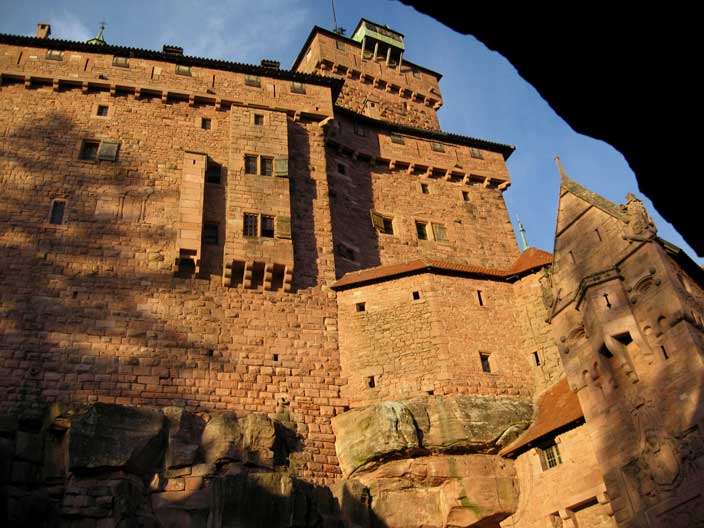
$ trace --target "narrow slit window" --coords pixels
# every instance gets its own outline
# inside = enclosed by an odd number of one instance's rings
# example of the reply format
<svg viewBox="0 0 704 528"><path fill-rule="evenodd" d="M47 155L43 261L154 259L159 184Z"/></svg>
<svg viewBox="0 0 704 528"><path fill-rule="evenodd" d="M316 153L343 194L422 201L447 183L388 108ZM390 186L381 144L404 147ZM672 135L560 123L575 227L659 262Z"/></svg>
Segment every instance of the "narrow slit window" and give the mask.
<svg viewBox="0 0 704 528"><path fill-rule="evenodd" d="M62 225L64 222L66 202L63 200L53 200L51 206L50 215L49 219L49 223L53 225Z"/></svg>
<svg viewBox="0 0 704 528"><path fill-rule="evenodd" d="M602 238L598 229L595 229L594 231L598 241L601 242L602 240Z"/></svg>
<svg viewBox="0 0 704 528"><path fill-rule="evenodd" d="M539 353L536 351L532 353L532 355L533 359L536 366L540 366L541 365L541 361Z"/></svg>
<svg viewBox="0 0 704 528"><path fill-rule="evenodd" d="M569 251L568 253L570 260L572 264L576 264L576 260L572 251Z"/></svg>
<svg viewBox="0 0 704 528"><path fill-rule="evenodd" d="M376 385L375 378L374 376L369 376L367 379L367 384L369 388L375 388Z"/></svg>
<svg viewBox="0 0 704 528"><path fill-rule="evenodd" d="M482 371L486 373L491 373L490 356L488 353L480 353L480 359L482 370Z"/></svg>
<svg viewBox="0 0 704 528"><path fill-rule="evenodd" d="M609 299L608 294L603 294L603 295L605 302L606 305L608 309L611 309L612 305Z"/></svg>
<svg viewBox="0 0 704 528"><path fill-rule="evenodd" d="M481 290L477 290L476 292L477 296L477 299L479 306L484 306L484 302L482 292Z"/></svg>
<svg viewBox="0 0 704 528"><path fill-rule="evenodd" d="M669 358L669 356L665 347L661 345L661 347L660 345L661 351L665 360L668 360Z"/></svg>

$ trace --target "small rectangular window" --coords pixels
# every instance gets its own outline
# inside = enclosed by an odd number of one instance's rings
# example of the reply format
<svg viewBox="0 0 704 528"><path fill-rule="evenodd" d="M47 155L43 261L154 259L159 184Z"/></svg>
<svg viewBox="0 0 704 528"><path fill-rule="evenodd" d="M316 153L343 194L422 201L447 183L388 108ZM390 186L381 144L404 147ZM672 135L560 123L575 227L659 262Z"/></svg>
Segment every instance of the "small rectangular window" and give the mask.
<svg viewBox="0 0 704 528"><path fill-rule="evenodd" d="M404 139L400 134L395 132L391 132L390 134L391 142L397 144L401 144L401 145L405 144Z"/></svg>
<svg viewBox="0 0 704 528"><path fill-rule="evenodd" d="M261 88L261 81L259 77L257 76L250 75L246 75L245 80L245 85L248 86Z"/></svg>
<svg viewBox="0 0 704 528"><path fill-rule="evenodd" d="M360 303L356 303L355 307L357 312L362 312L366 311L366 306L365 302L358 302Z"/></svg>
<svg viewBox="0 0 704 528"><path fill-rule="evenodd" d="M263 126L264 124L264 116L260 114L254 114L254 125L259 126Z"/></svg>
<svg viewBox="0 0 704 528"><path fill-rule="evenodd" d="M261 157L261 175L268 176L273 176L273 158Z"/></svg>
<svg viewBox="0 0 704 528"><path fill-rule="evenodd" d="M429 188L428 184L422 183L421 184L421 192L424 194L429 194Z"/></svg>
<svg viewBox="0 0 704 528"><path fill-rule="evenodd" d="M419 300L420 298L420 292L418 291L414 291L413 290L412 295L413 300Z"/></svg>
<svg viewBox="0 0 704 528"><path fill-rule="evenodd" d="M427 228L427 224L422 222L416 222L415 224L416 226L417 236L419 240L426 240L428 239Z"/></svg>
<svg viewBox="0 0 704 528"><path fill-rule="evenodd" d="M562 463L561 457L558 448L557 444L553 441L552 443L545 445L541 448L539 448L539 452L541 461L541 466L544 471L548 469L553 468Z"/></svg>
<svg viewBox="0 0 704 528"><path fill-rule="evenodd" d="M481 159L483 159L483 156L480 150L474 147L470 147L470 154L472 158Z"/></svg>
<svg viewBox="0 0 704 528"><path fill-rule="evenodd" d="M221 184L221 166L209 159L208 160L206 171L205 178L206 183L217 184Z"/></svg>
<svg viewBox="0 0 704 528"><path fill-rule="evenodd" d="M244 213L244 224L243 235L247 237L258 237L258 215L254 214L250 214Z"/></svg>
<svg viewBox="0 0 704 528"><path fill-rule="evenodd" d="M177 64L176 67L175 73L179 75L190 76L192 75L191 69L191 65L187 65Z"/></svg>
<svg viewBox="0 0 704 528"><path fill-rule="evenodd" d="M392 235L394 232L392 219L388 218L383 218L384 233Z"/></svg>
<svg viewBox="0 0 704 528"><path fill-rule="evenodd" d="M274 238L275 228L275 220L273 216L261 215L261 237Z"/></svg>
<svg viewBox="0 0 704 528"><path fill-rule="evenodd" d="M468 191L462 191L462 197L464 202L469 202L470 200L470 199Z"/></svg>
<svg viewBox="0 0 704 528"><path fill-rule="evenodd" d="M80 149L79 159L93 161L97 160L100 143L97 141L83 141Z"/></svg>
<svg viewBox="0 0 704 528"><path fill-rule="evenodd" d="M205 223L203 227L203 232L202 236L203 238L203 243L209 245L218 245L218 223Z"/></svg>
<svg viewBox="0 0 704 528"><path fill-rule="evenodd" d="M128 68L129 66L129 59L126 57L122 57L114 56L112 61L112 65L116 67Z"/></svg>
<svg viewBox="0 0 704 528"><path fill-rule="evenodd" d="M490 373L491 372L491 368L489 360L490 355L487 353L480 353L480 359L481 363L482 371L486 373Z"/></svg>
<svg viewBox="0 0 704 528"><path fill-rule="evenodd" d="M48 50L47 52L46 59L51 60L62 61L63 59L64 52L60 50Z"/></svg>
<svg viewBox="0 0 704 528"><path fill-rule="evenodd" d="M201 128L204 130L211 130L212 126L212 120L209 118L202 118L201 121Z"/></svg>
<svg viewBox="0 0 704 528"><path fill-rule="evenodd" d="M305 86L303 83L299 82L292 82L291 85L291 92L294 93L301 94L305 94L306 92Z"/></svg>
<svg viewBox="0 0 704 528"><path fill-rule="evenodd" d="M102 117L106 117L108 116L109 108L107 105L98 105L96 113L96 115Z"/></svg>
<svg viewBox="0 0 704 528"><path fill-rule="evenodd" d="M440 242L447 242L448 240L445 225L433 223L432 226L433 230L434 240Z"/></svg>
<svg viewBox="0 0 704 528"><path fill-rule="evenodd" d="M436 141L432 141L431 144L431 149L436 152L445 152L444 145L441 143Z"/></svg>
<svg viewBox="0 0 704 528"><path fill-rule="evenodd" d="M345 45L342 41L336 40L336 48L339 50L345 50Z"/></svg>
<svg viewBox="0 0 704 528"><path fill-rule="evenodd" d="M251 155L245 155L245 174L257 174L257 160L258 162L257 156Z"/></svg>
<svg viewBox="0 0 704 528"><path fill-rule="evenodd" d="M64 223L64 219L66 202L63 200L53 200L51 206L49 221L50 224L55 225L61 225Z"/></svg>
<svg viewBox="0 0 704 528"><path fill-rule="evenodd" d="M341 243L336 245L337 252L341 257L355 262L355 253L353 249Z"/></svg>

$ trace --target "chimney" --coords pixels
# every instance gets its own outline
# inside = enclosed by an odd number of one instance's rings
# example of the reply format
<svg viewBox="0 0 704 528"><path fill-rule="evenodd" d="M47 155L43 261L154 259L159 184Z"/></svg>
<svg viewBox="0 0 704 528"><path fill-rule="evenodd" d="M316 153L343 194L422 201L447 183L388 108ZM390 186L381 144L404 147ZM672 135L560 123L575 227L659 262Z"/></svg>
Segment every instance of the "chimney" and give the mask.
<svg viewBox="0 0 704 528"><path fill-rule="evenodd" d="M278 61L267 59L262 59L260 64L262 67L274 69L280 69L280 62Z"/></svg>
<svg viewBox="0 0 704 528"><path fill-rule="evenodd" d="M36 38L45 39L46 39L50 36L51 32L51 28L50 24L44 23L38 23L37 26L36 34Z"/></svg>
<svg viewBox="0 0 704 528"><path fill-rule="evenodd" d="M167 55L174 56L183 56L183 48L178 46L171 45L167 45L165 44L162 49L163 53Z"/></svg>

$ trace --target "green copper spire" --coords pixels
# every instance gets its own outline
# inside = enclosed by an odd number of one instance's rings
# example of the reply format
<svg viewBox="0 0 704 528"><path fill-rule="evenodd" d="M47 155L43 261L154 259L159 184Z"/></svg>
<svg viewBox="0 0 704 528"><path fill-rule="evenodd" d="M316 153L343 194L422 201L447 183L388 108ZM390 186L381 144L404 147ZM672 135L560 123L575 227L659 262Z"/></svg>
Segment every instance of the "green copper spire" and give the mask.
<svg viewBox="0 0 704 528"><path fill-rule="evenodd" d="M106 23L105 22L101 22L100 24L100 28L98 34L93 38L88 40L87 42L88 44L101 45L105 45L107 44L105 40L103 35Z"/></svg>
<svg viewBox="0 0 704 528"><path fill-rule="evenodd" d="M523 247L523 251L524 251L530 247L527 241L525 234L525 229L518 216L517 214L517 216L519 231Z"/></svg>

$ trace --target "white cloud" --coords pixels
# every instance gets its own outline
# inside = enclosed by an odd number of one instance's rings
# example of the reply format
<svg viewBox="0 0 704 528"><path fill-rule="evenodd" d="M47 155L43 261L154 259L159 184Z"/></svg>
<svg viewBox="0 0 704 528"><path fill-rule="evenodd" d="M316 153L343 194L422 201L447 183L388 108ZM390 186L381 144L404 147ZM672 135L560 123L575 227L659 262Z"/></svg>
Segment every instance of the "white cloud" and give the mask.
<svg viewBox="0 0 704 528"><path fill-rule="evenodd" d="M51 38L78 41L85 41L95 36L98 30L97 25L94 30L89 29L76 15L64 9L62 13L50 16L48 21L51 25Z"/></svg>
<svg viewBox="0 0 704 528"><path fill-rule="evenodd" d="M233 0L223 3L204 3L199 6L200 14L198 23L186 20L180 20L178 11L174 11L169 21L162 25L163 31L161 37L161 42L183 46L184 54L246 63L258 63L261 58L280 59L272 54L282 54L287 53L302 29L309 26L310 6L302 0L289 0L285 2L274 0ZM188 27L195 29L184 31Z"/></svg>

